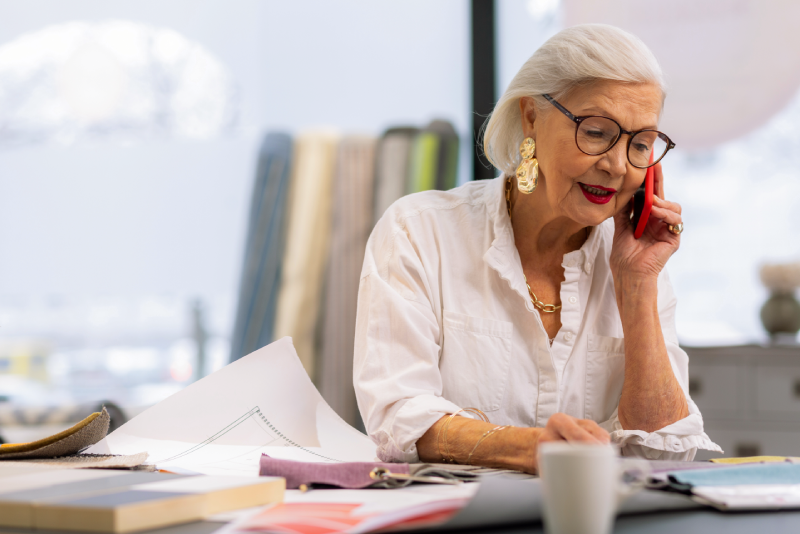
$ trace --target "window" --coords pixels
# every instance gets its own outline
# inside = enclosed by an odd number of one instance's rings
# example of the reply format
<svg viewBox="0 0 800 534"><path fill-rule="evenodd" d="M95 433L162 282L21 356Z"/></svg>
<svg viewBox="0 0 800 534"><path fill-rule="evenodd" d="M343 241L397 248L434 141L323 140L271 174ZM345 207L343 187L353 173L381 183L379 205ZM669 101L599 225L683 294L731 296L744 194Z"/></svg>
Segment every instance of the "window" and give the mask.
<svg viewBox="0 0 800 534"><path fill-rule="evenodd" d="M310 127L331 126L345 132L378 135L391 125L426 124L437 117L453 121L463 141L469 138L469 5L459 0L394 2L305 0L301 2L247 0L233 3L142 0L132 4L63 5L59 0L44 0L35 6L19 5L4 15L0 31L0 258L0 412L25 406L107 400L119 402L128 416L188 383L197 373L197 338L205 338L206 372L227 362L257 151L265 132L277 130L295 135ZM470 174L470 142L461 142L461 181ZM15 441L4 420L0 418L0 437ZM43 378L28 371L41 364L48 371Z"/></svg>

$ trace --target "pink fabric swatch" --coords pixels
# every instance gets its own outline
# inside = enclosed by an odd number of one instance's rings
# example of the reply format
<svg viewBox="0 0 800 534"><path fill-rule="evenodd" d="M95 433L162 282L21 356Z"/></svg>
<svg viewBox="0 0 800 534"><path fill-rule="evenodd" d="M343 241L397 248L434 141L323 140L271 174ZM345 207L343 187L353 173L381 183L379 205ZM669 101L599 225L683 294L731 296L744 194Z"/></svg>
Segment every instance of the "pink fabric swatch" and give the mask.
<svg viewBox="0 0 800 534"><path fill-rule="evenodd" d="M358 489L373 486L378 482L370 477L370 472L376 468L385 468L393 473L404 474L409 474L409 465L405 463L355 462L329 463L312 463L272 458L262 453L260 461L260 476L277 476L285 478L287 489L296 489L302 484L309 486L313 484L324 484L349 489ZM406 485L406 482L389 480L377 485L381 487L400 487Z"/></svg>

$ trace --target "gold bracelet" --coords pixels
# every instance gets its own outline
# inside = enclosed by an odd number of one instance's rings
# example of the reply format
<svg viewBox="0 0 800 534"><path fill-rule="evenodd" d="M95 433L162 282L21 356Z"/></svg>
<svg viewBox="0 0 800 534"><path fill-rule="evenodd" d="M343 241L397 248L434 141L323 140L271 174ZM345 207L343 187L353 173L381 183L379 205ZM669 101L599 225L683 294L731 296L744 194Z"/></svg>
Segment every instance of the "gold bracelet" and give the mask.
<svg viewBox="0 0 800 534"><path fill-rule="evenodd" d="M509 427L505 426L498 426L485 432L479 439L468 456L467 460L466 465L471 465L470 462L473 455L476 450L483 440L487 438L496 432L498 432Z"/></svg>
<svg viewBox="0 0 800 534"><path fill-rule="evenodd" d="M441 437L442 431L449 423L461 410L459 410L449 415L449 419L441 425L437 434L437 447L439 454L442 463L446 463L446 460L444 456L441 452Z"/></svg>
<svg viewBox="0 0 800 534"><path fill-rule="evenodd" d="M474 414L481 418L481 420L485 422L489 422L489 419L484 412L476 408L465 408L463 411L469 412Z"/></svg>
<svg viewBox="0 0 800 534"><path fill-rule="evenodd" d="M452 414L442 426L437 434L437 448L443 463L455 463L455 460L450 452L450 451L447 439L448 431L450 424L455 417L457 415L462 412L468 412L478 416L485 422L489 422L488 417L480 410L476 408L464 408L458 410ZM442 434L444 435L445 455L441 455L440 436Z"/></svg>
<svg viewBox="0 0 800 534"><path fill-rule="evenodd" d="M441 457L444 464L448 462L453 463L453 459L450 453L449 447L447 441L447 437L449 426L450 424L457 414L465 410L458 410L452 414L448 419L443 426L443 431L445 450L445 455Z"/></svg>

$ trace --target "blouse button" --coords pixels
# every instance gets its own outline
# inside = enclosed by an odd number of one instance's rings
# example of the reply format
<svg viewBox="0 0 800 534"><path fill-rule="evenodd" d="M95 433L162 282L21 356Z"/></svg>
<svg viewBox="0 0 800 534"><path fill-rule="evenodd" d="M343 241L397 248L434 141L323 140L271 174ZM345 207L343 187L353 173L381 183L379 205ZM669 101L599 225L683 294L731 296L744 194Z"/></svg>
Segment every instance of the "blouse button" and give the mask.
<svg viewBox="0 0 800 534"><path fill-rule="evenodd" d="M585 265L585 269L587 272L591 271L592 266L592 262L591 261L587 261Z"/></svg>
<svg viewBox="0 0 800 534"><path fill-rule="evenodd" d="M575 296L571 296L570 298L569 296L569 301L571 304L575 304L577 302L577 298Z"/></svg>
<svg viewBox="0 0 800 534"><path fill-rule="evenodd" d="M570 332L566 332L564 336L565 341L570 342L571 342L573 338L573 334Z"/></svg>

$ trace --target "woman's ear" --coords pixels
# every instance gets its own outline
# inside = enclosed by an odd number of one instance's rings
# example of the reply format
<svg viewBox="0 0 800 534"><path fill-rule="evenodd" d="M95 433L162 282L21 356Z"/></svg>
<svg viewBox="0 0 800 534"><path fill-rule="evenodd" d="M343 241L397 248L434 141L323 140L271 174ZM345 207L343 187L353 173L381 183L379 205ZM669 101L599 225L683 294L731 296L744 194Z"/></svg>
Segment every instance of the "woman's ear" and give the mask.
<svg viewBox="0 0 800 534"><path fill-rule="evenodd" d="M530 137L535 139L536 113L535 100L531 97L521 97L519 101L522 125L521 123L523 133L525 138Z"/></svg>

